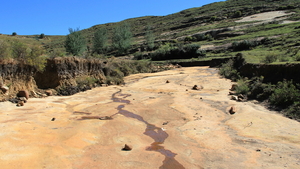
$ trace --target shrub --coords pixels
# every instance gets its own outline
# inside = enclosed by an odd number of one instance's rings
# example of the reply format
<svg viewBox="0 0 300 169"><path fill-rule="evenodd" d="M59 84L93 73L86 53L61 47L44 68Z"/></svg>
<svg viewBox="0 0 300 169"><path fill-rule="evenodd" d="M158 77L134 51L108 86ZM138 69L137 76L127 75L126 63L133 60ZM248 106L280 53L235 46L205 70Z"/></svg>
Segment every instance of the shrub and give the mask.
<svg viewBox="0 0 300 169"><path fill-rule="evenodd" d="M125 22L125 23L122 24L115 27L113 34L112 43L113 41L113 46L117 51L118 49L118 53L121 54L127 53L130 47L131 47L131 40L133 35L132 34L130 29L131 29L129 24Z"/></svg>
<svg viewBox="0 0 300 169"><path fill-rule="evenodd" d="M43 33L41 34L40 34L39 38L42 39L46 38L45 37L45 34Z"/></svg>
<svg viewBox="0 0 300 169"><path fill-rule="evenodd" d="M269 100L272 105L283 107L287 107L293 104L294 102L299 101L300 93L299 91L293 83L293 81L287 81L285 80L281 82L278 82L274 91L270 97Z"/></svg>
<svg viewBox="0 0 300 169"><path fill-rule="evenodd" d="M300 61L300 53L298 53L293 57L295 61Z"/></svg>
<svg viewBox="0 0 300 169"><path fill-rule="evenodd" d="M251 49L251 48L256 46L259 45L259 42L255 41L244 40L239 42L236 41L232 43L232 47L234 51L248 50Z"/></svg>
<svg viewBox="0 0 300 169"><path fill-rule="evenodd" d="M164 45L160 48L151 54L150 56L152 60L162 60L181 59L188 59L199 56L197 51L200 47L199 45L195 44L190 44L182 46L183 45L177 44L177 46L176 46L169 44L165 44L167 45Z"/></svg>
<svg viewBox="0 0 300 169"><path fill-rule="evenodd" d="M300 118L300 102L296 102L288 108L285 112L285 114L287 117L291 117L290 118L299 120Z"/></svg>
<svg viewBox="0 0 300 169"><path fill-rule="evenodd" d="M236 81L241 78L240 77L240 76L238 72L234 67L234 62L231 58L229 61L221 65L220 69L219 70L219 74L224 77L233 80L231 81Z"/></svg>
<svg viewBox="0 0 300 169"><path fill-rule="evenodd" d="M278 59L279 56L277 54L271 53L266 56L265 57L261 62L267 64L274 62Z"/></svg>
<svg viewBox="0 0 300 169"><path fill-rule="evenodd" d="M0 40L0 59L7 59L11 57L11 48L9 43L3 40Z"/></svg>
<svg viewBox="0 0 300 169"><path fill-rule="evenodd" d="M17 34L18 33L14 32L13 31L12 36L16 36Z"/></svg>
<svg viewBox="0 0 300 169"><path fill-rule="evenodd" d="M238 85L236 89L235 88L236 94L239 94L248 95L248 94L250 91L250 89L248 85L249 85L249 80L245 79L239 79L237 82Z"/></svg>
<svg viewBox="0 0 300 169"><path fill-rule="evenodd" d="M98 54L104 54L107 50L107 30L105 28L101 28L99 29L94 33L93 44L93 52L97 53Z"/></svg>
<svg viewBox="0 0 300 169"><path fill-rule="evenodd" d="M155 45L155 37L153 33L153 31L152 31L150 26L147 26L146 29L145 38L147 46L147 49L150 50L150 51L154 49Z"/></svg>
<svg viewBox="0 0 300 169"><path fill-rule="evenodd" d="M72 54L74 56L78 56L82 54L85 51L86 47L86 42L82 34L77 27L77 29L75 29L69 28L69 30L70 34L66 36L65 46L67 53Z"/></svg>

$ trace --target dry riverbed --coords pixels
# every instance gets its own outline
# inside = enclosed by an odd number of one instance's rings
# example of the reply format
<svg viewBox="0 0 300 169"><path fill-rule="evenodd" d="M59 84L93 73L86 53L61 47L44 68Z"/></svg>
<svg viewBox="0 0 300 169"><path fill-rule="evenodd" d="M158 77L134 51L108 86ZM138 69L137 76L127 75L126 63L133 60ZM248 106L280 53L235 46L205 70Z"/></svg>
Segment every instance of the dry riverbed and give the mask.
<svg viewBox="0 0 300 169"><path fill-rule="evenodd" d="M137 74L126 77L124 86L116 86L102 87L70 96L62 97L53 96L42 99L31 99L22 107L17 107L13 104L8 102L0 103L0 123L1 127L0 140L0 165L2 169L23 168L112 168L116 169L131 168L139 169L144 168L180 169L219 168L268 168L272 169L291 168L300 168L300 123L284 117L276 112L270 111L259 105L251 102L237 102L229 99L228 92L231 86L231 81L219 77L216 69L205 67L192 67L190 68L182 68L151 74ZM231 116L228 111L231 106L235 106L237 112ZM203 90L190 90L194 85L203 86ZM125 144L132 147L131 151L122 150Z"/></svg>

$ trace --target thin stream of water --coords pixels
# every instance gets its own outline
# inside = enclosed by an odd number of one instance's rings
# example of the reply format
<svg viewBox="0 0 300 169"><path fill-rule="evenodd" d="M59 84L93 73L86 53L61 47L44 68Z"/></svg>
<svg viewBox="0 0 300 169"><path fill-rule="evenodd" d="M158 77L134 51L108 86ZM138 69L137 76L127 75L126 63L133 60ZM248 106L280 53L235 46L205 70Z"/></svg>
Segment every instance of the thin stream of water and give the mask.
<svg viewBox="0 0 300 169"><path fill-rule="evenodd" d="M138 120L146 124L146 128L144 134L152 138L154 141L150 146L145 149L148 151L155 151L160 153L165 156L165 158L163 162L163 165L159 168L164 169L184 169L183 165L181 165L177 160L176 162L175 157L177 154L169 150L165 149L162 145L169 135L163 129L151 124L144 120L142 116L133 113L126 110L124 110L125 105L124 104L128 104L131 102L128 100L124 100L131 95L127 94L121 94L121 90L112 95L112 99L114 102L125 103L123 104L118 106L117 108L118 112L110 117L112 117L118 114L120 114L126 117L133 118Z"/></svg>

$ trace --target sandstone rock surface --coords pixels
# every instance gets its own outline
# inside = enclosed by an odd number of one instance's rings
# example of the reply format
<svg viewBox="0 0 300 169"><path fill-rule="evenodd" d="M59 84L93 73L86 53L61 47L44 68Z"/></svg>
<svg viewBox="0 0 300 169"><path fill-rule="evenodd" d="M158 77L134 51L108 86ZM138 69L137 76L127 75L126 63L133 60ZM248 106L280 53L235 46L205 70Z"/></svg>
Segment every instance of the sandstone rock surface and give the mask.
<svg viewBox="0 0 300 169"><path fill-rule="evenodd" d="M16 107L14 103L6 102L0 103L0 123L1 127L0 142L0 163L1 169L38 168L129 168L133 169L174 168L198 169L203 168L259 168L270 169L293 168L298 169L300 165L299 156L300 148L300 126L299 122L286 118L274 111L270 111L259 105L251 102L238 102L231 100L227 90L232 86L230 81L219 77L216 69L205 67L191 67L189 68L182 68L151 74L137 74L126 77L124 86L111 86L97 88L70 96L55 96L44 98L33 98L23 107ZM192 84L202 84L204 88L198 91L184 89ZM133 151L121 151L125 144L135 145ZM227 108L231 106L237 107L238 113L230 115ZM112 120L98 120L104 116L112 117ZM166 84L166 79L173 83ZM55 117L55 121L50 120Z"/></svg>

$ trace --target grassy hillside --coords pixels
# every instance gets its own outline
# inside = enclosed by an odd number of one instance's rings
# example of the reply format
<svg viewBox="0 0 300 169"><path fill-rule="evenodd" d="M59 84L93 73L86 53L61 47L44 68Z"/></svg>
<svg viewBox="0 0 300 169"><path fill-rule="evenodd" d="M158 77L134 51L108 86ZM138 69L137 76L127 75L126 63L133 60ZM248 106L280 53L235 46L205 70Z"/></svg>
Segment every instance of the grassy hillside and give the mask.
<svg viewBox="0 0 300 169"><path fill-rule="evenodd" d="M201 56L194 59L206 59L209 57L222 57L233 56L238 53L243 53L248 62L262 62L267 55L273 55L277 58L275 62L292 62L300 60L298 52L299 40L299 22L291 22L300 20L300 9L299 0L288 0L284 1L274 0L266 0L262 1L254 0L228 0L226 1L209 4L201 7L188 9L166 16L147 16L129 19L116 23L110 23L92 26L90 29L81 30L88 43L89 48L92 48L92 41L95 31L101 28L106 28L110 40L112 36L112 33L115 27L125 22L131 24L131 32L133 32L133 44L130 51L127 55L148 56L155 51L143 51L145 44L145 37L146 27L150 26L155 38L156 51L162 48L176 48L181 49L183 45L192 44L201 45ZM43 39L39 39L38 35L34 36L11 36L1 35L0 39L8 40L8 38L13 38L28 44L43 46L46 54L52 57L61 56L65 56L66 54L64 46L65 36L47 36ZM253 21L236 22L244 17L271 11L285 11L288 15L279 17L266 21ZM113 56L117 55L112 48L106 55ZM246 48L240 48L242 41L246 41ZM91 53L87 53L85 56L91 55ZM111 46L111 42L109 39L109 46ZM283 22L288 20L289 22Z"/></svg>

